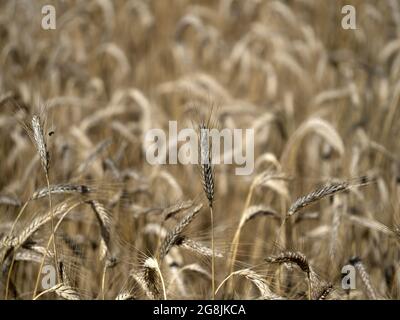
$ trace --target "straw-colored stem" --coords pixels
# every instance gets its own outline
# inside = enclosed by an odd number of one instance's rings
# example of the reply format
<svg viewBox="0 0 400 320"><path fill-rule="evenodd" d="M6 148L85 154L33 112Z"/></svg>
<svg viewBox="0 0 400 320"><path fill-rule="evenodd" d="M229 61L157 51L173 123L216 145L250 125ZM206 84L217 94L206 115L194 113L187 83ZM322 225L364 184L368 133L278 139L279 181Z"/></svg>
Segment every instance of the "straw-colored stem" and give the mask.
<svg viewBox="0 0 400 320"><path fill-rule="evenodd" d="M49 191L48 193L49 201L49 205L51 216L51 232L52 234L50 238L51 238L53 243L54 261L54 266L57 272L56 273L57 281L59 282L58 262L58 257L57 253L55 237L54 222L54 214L52 206L52 199L50 189L50 185L48 173L46 171L46 178L47 186Z"/></svg>
<svg viewBox="0 0 400 320"><path fill-rule="evenodd" d="M7 300L8 299L9 285L11 277L12 269L14 265L15 261L15 252L13 252L13 255L11 263L8 271L7 278L5 293L5 300Z"/></svg>
<svg viewBox="0 0 400 320"><path fill-rule="evenodd" d="M249 190L246 200L245 205L239 224L232 241L231 250L232 253L230 261L229 274L233 273L239 244L241 231L243 225L243 221L245 217L244 213L245 213L250 204L251 199L254 188L254 184L252 184ZM228 292L228 294L231 294L233 289L233 282L232 279L229 283Z"/></svg>
<svg viewBox="0 0 400 320"><path fill-rule="evenodd" d="M212 273L211 271L212 279L212 299L215 300L215 256L214 237L214 220L213 209L211 205L210 208L211 228L211 246L212 252L211 263L211 267Z"/></svg>
<svg viewBox="0 0 400 320"><path fill-rule="evenodd" d="M102 299L105 300L105 282L106 276L107 266L105 263L102 274L101 291Z"/></svg>
<svg viewBox="0 0 400 320"><path fill-rule="evenodd" d="M35 300L35 299L39 284L40 276L43 268L46 255L43 255L43 256L39 269L37 276L35 285L33 293L33 300ZM57 232L56 231L66 215L74 208L80 204L82 203L78 202L70 207L62 216L59 220L57 224L54 229L54 232ZM47 252L48 249L52 240L54 233L52 233L47 243L45 252Z"/></svg>

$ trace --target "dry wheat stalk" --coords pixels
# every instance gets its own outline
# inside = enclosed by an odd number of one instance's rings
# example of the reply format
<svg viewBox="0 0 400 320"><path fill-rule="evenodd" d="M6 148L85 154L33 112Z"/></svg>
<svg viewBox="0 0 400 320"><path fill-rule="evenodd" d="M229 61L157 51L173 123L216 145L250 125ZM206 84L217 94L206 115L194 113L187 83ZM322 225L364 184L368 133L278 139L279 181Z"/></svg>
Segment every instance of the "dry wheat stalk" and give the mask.
<svg viewBox="0 0 400 320"><path fill-rule="evenodd" d="M341 201L342 200L338 197L334 199L333 207L333 211L332 224L330 241L329 248L329 254L331 261L334 261L336 254L337 245L340 225L341 221L341 218L343 214L345 209L345 204Z"/></svg>

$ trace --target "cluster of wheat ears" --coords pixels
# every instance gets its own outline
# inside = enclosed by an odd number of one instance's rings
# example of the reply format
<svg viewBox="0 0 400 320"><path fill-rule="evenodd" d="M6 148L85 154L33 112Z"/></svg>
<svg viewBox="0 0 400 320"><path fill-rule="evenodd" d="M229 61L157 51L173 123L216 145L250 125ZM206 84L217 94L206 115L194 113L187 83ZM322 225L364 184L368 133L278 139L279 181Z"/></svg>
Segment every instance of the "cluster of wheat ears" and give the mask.
<svg viewBox="0 0 400 320"><path fill-rule="evenodd" d="M261 0L203 0L51 1L57 10L56 30L43 30L41 7L50 1L0 1L0 299L400 299L400 143L398 137L400 130L400 5L396 0L330 1L304 0L273 1ZM199 131L200 154L211 160L211 145L200 129L219 128L254 128L255 172L246 176L235 175L235 165L205 163L198 165L150 165L145 158L145 133L152 128L167 129L169 120L177 120L180 128L193 127ZM357 30L343 30L341 7L351 3L357 12ZM344 265L354 269L355 283L351 289L342 285Z"/></svg>

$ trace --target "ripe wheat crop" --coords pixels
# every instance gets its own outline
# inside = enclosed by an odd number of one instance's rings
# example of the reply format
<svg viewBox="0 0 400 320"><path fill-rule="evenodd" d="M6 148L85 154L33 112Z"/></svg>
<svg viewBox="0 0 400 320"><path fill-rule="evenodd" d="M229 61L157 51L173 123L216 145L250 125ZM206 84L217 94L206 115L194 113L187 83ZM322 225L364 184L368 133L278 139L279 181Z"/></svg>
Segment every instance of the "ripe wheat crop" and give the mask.
<svg viewBox="0 0 400 320"><path fill-rule="evenodd" d="M268 300L391 299L400 299L400 100L400 6L396 0L333 1L221 0L31 1L0 1L0 299L107 299L111 300L158 299L264 299ZM171 121L177 121L179 129L192 128L197 134L199 164L150 164L145 155L151 147L145 135L154 128L167 132ZM237 164L213 163L214 140L208 134L213 129L252 129L255 135L239 150L231 150L235 160L254 144L254 170L249 175L236 175ZM52 1L57 19L55 29L43 29L41 8ZM356 29L344 29L342 7L351 4L356 11ZM164 143L162 151L172 158L168 150L183 150L184 140ZM345 287L343 270L354 270L355 286Z"/></svg>

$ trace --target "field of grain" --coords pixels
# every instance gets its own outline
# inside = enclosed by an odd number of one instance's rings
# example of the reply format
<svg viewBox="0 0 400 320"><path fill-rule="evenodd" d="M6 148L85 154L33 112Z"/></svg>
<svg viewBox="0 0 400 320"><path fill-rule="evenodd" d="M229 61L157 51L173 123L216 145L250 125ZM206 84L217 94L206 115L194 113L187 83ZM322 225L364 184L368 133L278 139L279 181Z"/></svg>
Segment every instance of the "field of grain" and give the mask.
<svg viewBox="0 0 400 320"><path fill-rule="evenodd" d="M9 0L0 2L0 299L375 299L400 299L400 111L400 3L395 0L352 0L346 1L290 0L284 1L240 0L131 0L49 1ZM168 131L169 121L177 121L179 128L210 128L209 119L218 128L254 129L254 172L250 175L235 175L235 165L192 165L176 164L152 165L146 161L146 132L154 127ZM56 29L42 29L42 6L52 4L56 11ZM356 30L342 28L342 6L353 5L356 11ZM200 150L209 147L200 134Z"/></svg>

